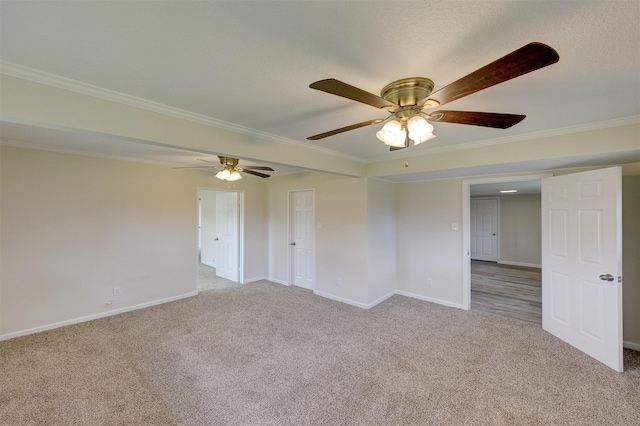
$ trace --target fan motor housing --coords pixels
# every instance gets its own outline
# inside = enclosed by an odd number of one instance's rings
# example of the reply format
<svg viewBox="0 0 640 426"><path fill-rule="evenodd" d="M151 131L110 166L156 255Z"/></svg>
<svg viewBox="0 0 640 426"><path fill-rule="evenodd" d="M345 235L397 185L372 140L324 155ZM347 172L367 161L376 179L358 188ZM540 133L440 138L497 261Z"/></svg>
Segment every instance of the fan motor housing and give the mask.
<svg viewBox="0 0 640 426"><path fill-rule="evenodd" d="M412 77L399 80L393 82L384 87L381 91L381 97L402 107L407 106L414 106L427 97L433 91L434 85L433 81L427 78L419 77Z"/></svg>

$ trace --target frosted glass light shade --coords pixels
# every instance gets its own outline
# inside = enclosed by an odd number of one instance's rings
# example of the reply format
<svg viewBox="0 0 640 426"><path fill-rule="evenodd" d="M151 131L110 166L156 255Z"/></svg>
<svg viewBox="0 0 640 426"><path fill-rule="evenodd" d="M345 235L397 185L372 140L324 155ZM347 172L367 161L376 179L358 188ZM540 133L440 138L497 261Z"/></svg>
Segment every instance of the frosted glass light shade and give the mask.
<svg viewBox="0 0 640 426"><path fill-rule="evenodd" d="M433 126L426 121L422 116L417 115L408 120L407 127L409 131L409 138L413 140L415 145L422 143L434 137L433 133Z"/></svg>
<svg viewBox="0 0 640 426"><path fill-rule="evenodd" d="M230 177L231 176L231 172L227 169L225 168L217 173L215 176L216 178L227 181Z"/></svg>
<svg viewBox="0 0 640 426"><path fill-rule="evenodd" d="M231 172L229 178L226 180L231 181L236 181L242 179L242 177L239 172L234 170L235 171Z"/></svg>
<svg viewBox="0 0 640 426"><path fill-rule="evenodd" d="M388 122L383 126L381 130L376 133L377 138L388 146L403 147L405 140L406 136L406 132L402 128L401 123L395 120L393 120Z"/></svg>

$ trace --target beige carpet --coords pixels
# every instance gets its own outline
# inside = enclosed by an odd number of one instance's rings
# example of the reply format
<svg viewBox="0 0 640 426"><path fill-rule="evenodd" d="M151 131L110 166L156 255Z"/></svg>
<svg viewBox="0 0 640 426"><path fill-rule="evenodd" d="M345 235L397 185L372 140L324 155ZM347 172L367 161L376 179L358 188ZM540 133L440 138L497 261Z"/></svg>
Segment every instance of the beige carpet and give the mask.
<svg viewBox="0 0 640 426"><path fill-rule="evenodd" d="M63 425L306 425L548 424L623 425L640 424L640 358L637 352L626 351L626 373L617 373L546 333L533 324L478 311L463 311L396 295L371 310L364 310L312 295L309 291L263 281L233 288L202 292L199 296L125 314L53 330L0 343L0 425L48 424Z"/></svg>
<svg viewBox="0 0 640 426"><path fill-rule="evenodd" d="M217 289L230 288L235 287L240 285L239 283L220 277L216 275L216 268L211 267L203 264L199 264L198 269L198 287L200 291L213 290Z"/></svg>

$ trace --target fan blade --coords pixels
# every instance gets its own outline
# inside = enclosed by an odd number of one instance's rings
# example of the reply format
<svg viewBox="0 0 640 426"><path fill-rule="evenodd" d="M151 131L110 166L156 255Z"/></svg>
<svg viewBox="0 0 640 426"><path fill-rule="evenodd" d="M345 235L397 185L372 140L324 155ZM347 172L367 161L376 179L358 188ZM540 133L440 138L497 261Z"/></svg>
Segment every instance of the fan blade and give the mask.
<svg viewBox="0 0 640 426"><path fill-rule="evenodd" d="M242 172L245 173L257 176L263 178L267 178L271 176L269 175L249 170L243 169Z"/></svg>
<svg viewBox="0 0 640 426"><path fill-rule="evenodd" d="M317 140L322 139L326 137L331 136L348 131L367 126L380 123L384 121L384 119L375 119L355 124L323 133L316 135L307 137L308 140Z"/></svg>
<svg viewBox="0 0 640 426"><path fill-rule="evenodd" d="M273 168L265 166L242 166L242 169L245 170L249 169L250 170L260 170L271 171L275 171Z"/></svg>
<svg viewBox="0 0 640 426"><path fill-rule="evenodd" d="M473 93L558 62L559 56L555 50L548 46L537 42L533 42L505 56L434 92L420 103L421 106L430 99L434 99L442 105Z"/></svg>
<svg viewBox="0 0 640 426"><path fill-rule="evenodd" d="M506 129L518 123L524 119L526 115L507 114L482 112L460 111L452 111L440 110L431 114L430 121L453 123L488 127L495 128Z"/></svg>
<svg viewBox="0 0 640 426"><path fill-rule="evenodd" d="M332 78L313 82L309 87L321 91L339 96L366 104L378 108L382 108L397 107L397 105L371 93Z"/></svg>
<svg viewBox="0 0 640 426"><path fill-rule="evenodd" d="M220 162L218 161L212 161L201 159L196 159L199 161L210 163L216 164L220 164Z"/></svg>

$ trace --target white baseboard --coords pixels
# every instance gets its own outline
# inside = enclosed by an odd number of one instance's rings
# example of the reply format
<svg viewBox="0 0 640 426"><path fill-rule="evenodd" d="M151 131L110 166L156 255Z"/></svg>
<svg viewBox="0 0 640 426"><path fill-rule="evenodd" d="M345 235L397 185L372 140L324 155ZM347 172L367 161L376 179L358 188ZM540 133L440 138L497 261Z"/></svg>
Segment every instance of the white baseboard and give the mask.
<svg viewBox="0 0 640 426"><path fill-rule="evenodd" d="M262 277L256 277L245 279L244 280L242 283L243 284L248 284L250 283L269 279L265 276L260 276Z"/></svg>
<svg viewBox="0 0 640 426"><path fill-rule="evenodd" d="M498 261L499 264L502 264L516 266L528 267L541 269L542 266L539 264L534 264L521 262L503 261Z"/></svg>
<svg viewBox="0 0 640 426"><path fill-rule="evenodd" d="M291 286L290 285L288 282L281 280L270 277L267 277L266 280L279 284L287 286Z"/></svg>
<svg viewBox="0 0 640 426"><path fill-rule="evenodd" d="M396 290L395 293L396 294L417 299L437 304L460 309L464 309L463 305L446 301L439 299L433 298L412 293L400 290Z"/></svg>
<svg viewBox="0 0 640 426"><path fill-rule="evenodd" d="M396 294L396 292L395 291L391 291L391 292L387 294L368 304L367 310L368 309L372 308L386 300Z"/></svg>
<svg viewBox="0 0 640 426"><path fill-rule="evenodd" d="M640 351L640 343L636 343L627 341L623 341L623 347L625 348L632 349L638 351Z"/></svg>
<svg viewBox="0 0 640 426"><path fill-rule="evenodd" d="M0 335L0 341L8 340L14 338L27 335L75 324L102 318L149 307L174 301L198 295L198 292L190 292L184 294L131 306L112 310L105 312L90 315L63 321L19 331Z"/></svg>
<svg viewBox="0 0 640 426"><path fill-rule="evenodd" d="M313 293L316 295L340 302L350 305L365 309L369 309L369 305L359 302L333 295L333 294L321 292L321 291L314 290Z"/></svg>

